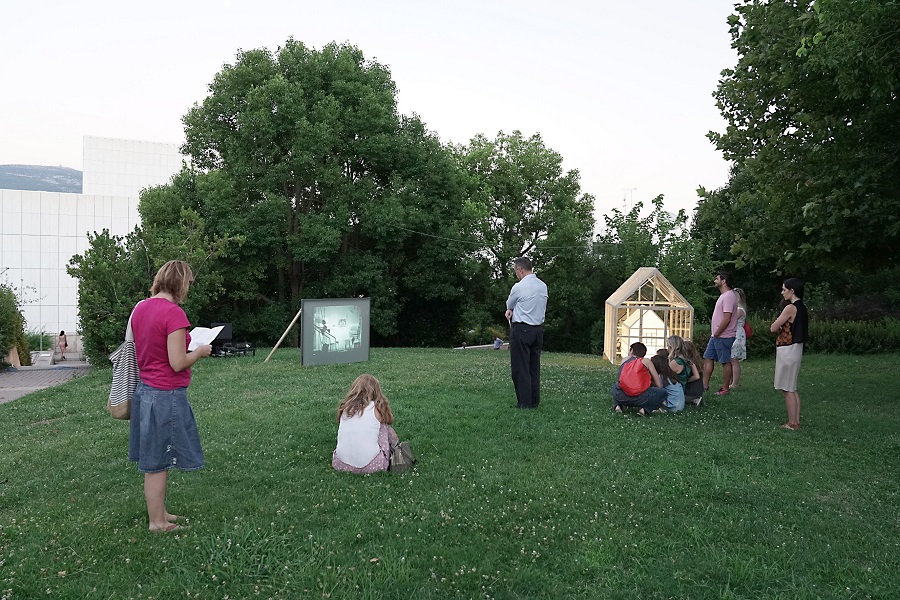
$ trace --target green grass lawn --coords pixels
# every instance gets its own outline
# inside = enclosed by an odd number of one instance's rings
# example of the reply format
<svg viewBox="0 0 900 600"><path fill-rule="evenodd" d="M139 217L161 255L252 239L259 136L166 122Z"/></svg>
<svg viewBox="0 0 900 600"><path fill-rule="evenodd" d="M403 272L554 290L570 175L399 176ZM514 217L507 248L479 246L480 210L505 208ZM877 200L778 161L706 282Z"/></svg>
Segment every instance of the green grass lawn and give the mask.
<svg viewBox="0 0 900 600"><path fill-rule="evenodd" d="M615 370L595 356L544 354L541 409L516 411L506 352L402 349L374 349L369 363L302 368L296 350L279 350L268 364L258 357L205 360L195 370L190 395L201 432L207 468L195 473L172 472L167 508L190 518L190 528L176 534L149 534L140 473L127 460L128 422L112 420L104 410L111 372L98 370L62 386L0 406L0 599L48 597L85 598L665 598L900 598L899 414L892 384L897 357L806 356L801 373L802 429L795 433L779 428L786 418L783 399L772 387L773 361L748 361L740 391L681 414L646 418L612 414L609 393ZM413 473L357 476L331 471L330 460L336 437L335 409L354 378L364 371L378 376L391 401L400 438L409 440L420 460Z"/></svg>

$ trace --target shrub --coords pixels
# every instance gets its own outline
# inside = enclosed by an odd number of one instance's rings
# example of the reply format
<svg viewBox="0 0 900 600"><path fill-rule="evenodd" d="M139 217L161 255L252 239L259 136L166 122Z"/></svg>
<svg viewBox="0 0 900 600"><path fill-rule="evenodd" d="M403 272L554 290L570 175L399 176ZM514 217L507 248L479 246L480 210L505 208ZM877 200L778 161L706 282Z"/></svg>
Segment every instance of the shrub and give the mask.
<svg viewBox="0 0 900 600"><path fill-rule="evenodd" d="M860 355L881 353L900 352L900 319L884 318L878 321L820 321L812 318L809 325L809 342L805 343L804 352L811 353L836 353ZM764 358L773 358L775 354L775 342L776 334L768 330L775 316L770 319L749 318L753 333L747 343L749 359ZM704 324L694 327L693 340L702 354L710 335L710 325Z"/></svg>
<svg viewBox="0 0 900 600"><path fill-rule="evenodd" d="M127 243L135 244L133 236L126 239L119 236L111 236L106 229L100 233L88 234L88 247L84 254L73 256L66 271L78 280L79 329L83 332L82 342L85 356L93 365L109 365L108 354L122 343L130 313L135 304L145 297L145 291L149 288L152 275L142 260L146 255L130 251Z"/></svg>
<svg viewBox="0 0 900 600"><path fill-rule="evenodd" d="M590 354L601 355L603 354L605 338L605 319L599 319L592 324L590 336Z"/></svg>
<svg viewBox="0 0 900 600"><path fill-rule="evenodd" d="M468 329L461 332L462 341L468 346L481 345L488 344L493 342L493 336L492 332L496 329L494 326L489 326L475 325ZM507 334L504 338L505 339L509 338Z"/></svg>
<svg viewBox="0 0 900 600"><path fill-rule="evenodd" d="M17 297L13 289L5 284L0 284L0 364L6 364L6 359L9 352L14 346L17 350L21 364L27 366L31 364L29 347L24 332L25 320L20 310Z"/></svg>
<svg viewBox="0 0 900 600"><path fill-rule="evenodd" d="M493 338L499 338L508 341L509 333L508 328L501 328L498 326L488 326L487 330L492 337Z"/></svg>
<svg viewBox="0 0 900 600"><path fill-rule="evenodd" d="M811 321L809 328L810 341L806 345L810 352L821 353L836 353L860 355L896 352L900 351L900 319L885 318L879 321L860 322L856 321L839 321L823 322Z"/></svg>
<svg viewBox="0 0 900 600"><path fill-rule="evenodd" d="M267 346L274 346L296 314L296 310L292 310L286 303L278 302L272 302L258 307L252 310L247 308L225 311L217 317L217 321L232 322L234 342L249 342L258 347ZM299 319L282 343L282 347L296 347L300 326Z"/></svg>
<svg viewBox="0 0 900 600"><path fill-rule="evenodd" d="M48 335L41 332L30 330L24 334L28 345L31 351L45 350L49 350L54 348L56 340L55 336Z"/></svg>

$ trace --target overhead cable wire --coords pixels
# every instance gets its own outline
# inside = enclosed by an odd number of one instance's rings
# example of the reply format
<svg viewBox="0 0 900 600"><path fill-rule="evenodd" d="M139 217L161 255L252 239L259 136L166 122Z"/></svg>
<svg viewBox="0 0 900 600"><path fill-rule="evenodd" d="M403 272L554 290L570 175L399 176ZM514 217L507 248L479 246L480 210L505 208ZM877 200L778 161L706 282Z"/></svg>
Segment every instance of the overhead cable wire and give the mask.
<svg viewBox="0 0 900 600"><path fill-rule="evenodd" d="M415 234L442 240L463 244L469 244L483 246L487 244L484 242L452 238L431 234L411 229L398 225L387 223L388 226ZM584 248L586 245L568 246L545 246L541 245L539 249L544 250L556 250L569 249Z"/></svg>

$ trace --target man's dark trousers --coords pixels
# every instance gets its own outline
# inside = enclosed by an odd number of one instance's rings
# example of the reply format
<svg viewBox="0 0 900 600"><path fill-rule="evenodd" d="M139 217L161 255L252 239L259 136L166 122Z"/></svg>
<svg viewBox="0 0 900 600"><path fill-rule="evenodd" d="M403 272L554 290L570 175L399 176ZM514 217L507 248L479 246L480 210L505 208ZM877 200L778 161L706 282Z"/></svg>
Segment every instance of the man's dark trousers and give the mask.
<svg viewBox="0 0 900 600"><path fill-rule="evenodd" d="M541 325L536 326L523 323L513 323L509 346L511 358L511 373L517 398L517 407L522 408L537 408L540 401L540 357L543 340L543 329Z"/></svg>

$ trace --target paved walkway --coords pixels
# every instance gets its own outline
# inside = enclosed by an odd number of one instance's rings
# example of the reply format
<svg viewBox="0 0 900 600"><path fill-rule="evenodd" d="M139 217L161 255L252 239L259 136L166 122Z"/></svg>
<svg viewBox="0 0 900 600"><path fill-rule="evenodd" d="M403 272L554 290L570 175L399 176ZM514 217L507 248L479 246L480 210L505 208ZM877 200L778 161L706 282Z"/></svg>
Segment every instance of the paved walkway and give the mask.
<svg viewBox="0 0 900 600"><path fill-rule="evenodd" d="M59 385L73 378L87 373L91 367L87 362L73 360L50 367L23 367L16 369L0 370L0 404L14 400L39 390Z"/></svg>

